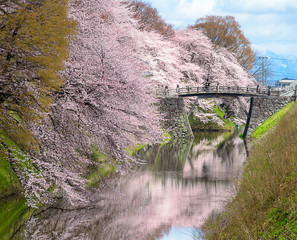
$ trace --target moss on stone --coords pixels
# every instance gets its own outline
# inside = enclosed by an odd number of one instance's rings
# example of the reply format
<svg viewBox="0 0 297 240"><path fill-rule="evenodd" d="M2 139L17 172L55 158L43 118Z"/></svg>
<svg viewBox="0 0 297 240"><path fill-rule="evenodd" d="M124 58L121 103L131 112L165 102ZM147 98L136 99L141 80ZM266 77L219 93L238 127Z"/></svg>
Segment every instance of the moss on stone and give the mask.
<svg viewBox="0 0 297 240"><path fill-rule="evenodd" d="M19 225L23 224L23 223L27 216L26 211L28 208L25 203L26 203L25 199L17 196L16 196L0 200L0 223L1 221L0 228L0 239L4 240L13 239L12 235Z"/></svg>

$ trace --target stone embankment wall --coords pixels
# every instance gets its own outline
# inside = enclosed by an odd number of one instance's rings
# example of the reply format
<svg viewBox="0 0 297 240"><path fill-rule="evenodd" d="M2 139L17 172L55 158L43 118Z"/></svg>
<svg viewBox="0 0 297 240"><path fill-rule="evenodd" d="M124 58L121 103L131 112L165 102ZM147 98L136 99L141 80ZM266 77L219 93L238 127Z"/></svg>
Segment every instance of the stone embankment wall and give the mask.
<svg viewBox="0 0 297 240"><path fill-rule="evenodd" d="M266 120L276 112L284 107L289 103L293 101L295 101L295 97L280 97L278 98L254 98L254 103L253 107L252 116L249 129L248 134L251 134L256 128L259 125Z"/></svg>
<svg viewBox="0 0 297 240"><path fill-rule="evenodd" d="M183 98L161 98L159 104L159 108L160 112L164 115L164 121L163 123L166 129L169 129L170 136L174 139L192 139L194 138L191 127L188 120L187 114L185 110L185 107Z"/></svg>
<svg viewBox="0 0 297 240"><path fill-rule="evenodd" d="M189 123L185 107L183 98L161 98L159 102L159 108L160 112L164 115L164 121L163 123L165 128L168 129L170 134L173 139L192 139L193 135L191 127ZM280 97L276 98L254 98L254 102L251 121L249 126L248 135L252 133L256 128L259 125L266 120L271 116L277 111L281 109L289 103L295 101L295 97ZM241 112L239 117L246 121L246 116Z"/></svg>

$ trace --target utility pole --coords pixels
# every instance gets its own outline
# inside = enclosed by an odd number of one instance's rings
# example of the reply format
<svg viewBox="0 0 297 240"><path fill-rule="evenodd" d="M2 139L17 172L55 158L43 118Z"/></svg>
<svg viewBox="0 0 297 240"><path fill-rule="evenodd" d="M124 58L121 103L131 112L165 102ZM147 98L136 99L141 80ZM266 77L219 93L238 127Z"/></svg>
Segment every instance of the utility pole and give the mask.
<svg viewBox="0 0 297 240"><path fill-rule="evenodd" d="M265 87L266 83L265 79L264 66L264 59L267 57L260 57L262 61L262 83Z"/></svg>
<svg viewBox="0 0 297 240"><path fill-rule="evenodd" d="M261 56L263 57L258 57L260 58L262 62L261 67L262 73L261 71L262 78L261 76L261 81L264 86L266 86L267 82L267 68L265 71L265 64L264 59L269 59L269 57L265 57Z"/></svg>

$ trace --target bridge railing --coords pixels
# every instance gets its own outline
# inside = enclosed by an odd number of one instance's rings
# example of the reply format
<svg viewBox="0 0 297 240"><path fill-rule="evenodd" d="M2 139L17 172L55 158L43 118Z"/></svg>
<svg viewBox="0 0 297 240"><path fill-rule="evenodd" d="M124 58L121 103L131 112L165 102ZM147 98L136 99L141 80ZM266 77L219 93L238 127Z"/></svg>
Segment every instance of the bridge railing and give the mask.
<svg viewBox="0 0 297 240"><path fill-rule="evenodd" d="M252 87L246 86L248 87L232 86L221 86L217 85L219 86L213 86L191 87L181 88L171 89L165 88L162 95L166 97L175 96L180 96L191 95L207 93L226 93L235 94L258 95L276 95L280 93L275 92L268 88Z"/></svg>
<svg viewBox="0 0 297 240"><path fill-rule="evenodd" d="M280 91L280 96L284 96L289 93L296 90L297 88L297 83L296 83L294 84L293 84L289 86L281 88L278 88L278 91Z"/></svg>
<svg viewBox="0 0 297 240"><path fill-rule="evenodd" d="M295 89L297 85L296 83L294 84L292 84L286 87L284 87L280 89L282 92L286 92L290 91L295 90Z"/></svg>

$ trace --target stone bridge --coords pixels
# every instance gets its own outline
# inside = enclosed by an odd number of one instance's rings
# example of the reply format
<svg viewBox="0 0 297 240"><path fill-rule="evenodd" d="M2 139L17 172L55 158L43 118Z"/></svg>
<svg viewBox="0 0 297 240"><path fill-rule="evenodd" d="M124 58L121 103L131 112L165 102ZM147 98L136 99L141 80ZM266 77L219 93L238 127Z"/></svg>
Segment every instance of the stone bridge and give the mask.
<svg viewBox="0 0 297 240"><path fill-rule="evenodd" d="M243 138L246 138L247 134L253 129L255 129L258 125L276 112L290 102L296 100L296 93L297 89L294 85L294 89L285 89L285 90L266 88L258 86L254 87L224 86L216 85L218 86L191 87L171 89L167 87L156 95L160 98L160 111L164 113L166 121L165 123L166 127L171 127L176 130L170 132L173 138L193 138L193 134L188 119L189 116L194 109L198 102L198 99L203 98L236 98L240 104L242 112L246 115L246 126L243 134ZM196 99L190 111L186 114L183 98L188 97L192 97L196 95ZM247 111L244 106L239 97L245 97L249 98L249 110ZM250 122L251 124L251 129L249 130Z"/></svg>

